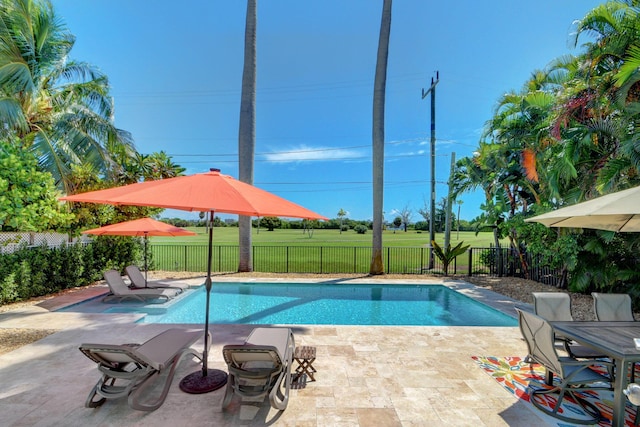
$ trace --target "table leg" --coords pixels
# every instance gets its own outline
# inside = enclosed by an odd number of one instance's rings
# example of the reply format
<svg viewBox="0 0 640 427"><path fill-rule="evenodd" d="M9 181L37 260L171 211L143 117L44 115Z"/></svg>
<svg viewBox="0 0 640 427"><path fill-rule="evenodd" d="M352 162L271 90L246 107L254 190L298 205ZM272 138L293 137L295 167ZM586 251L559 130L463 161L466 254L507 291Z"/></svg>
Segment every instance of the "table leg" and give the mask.
<svg viewBox="0 0 640 427"><path fill-rule="evenodd" d="M624 360L616 359L615 362L615 374L614 389L613 412L612 427L624 427L625 423L625 405L626 403L623 391L627 384L627 377L630 363Z"/></svg>

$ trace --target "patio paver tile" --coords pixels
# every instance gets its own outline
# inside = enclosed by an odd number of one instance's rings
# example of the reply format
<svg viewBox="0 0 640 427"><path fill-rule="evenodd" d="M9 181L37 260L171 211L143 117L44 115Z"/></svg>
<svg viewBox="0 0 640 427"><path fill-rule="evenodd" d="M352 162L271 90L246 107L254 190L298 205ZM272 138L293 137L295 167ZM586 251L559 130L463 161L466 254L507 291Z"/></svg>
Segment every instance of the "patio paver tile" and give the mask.
<svg viewBox="0 0 640 427"><path fill-rule="evenodd" d="M224 426L273 424L280 426L310 427L341 426L427 426L432 427L456 425L519 426L544 425L524 403L515 398L481 370L470 358L474 355L518 356L527 351L517 328L451 327L438 326L426 327L293 325L297 345L317 346L316 381L307 383L305 388L292 390L288 409L278 414L265 401L250 406L236 399L225 412L220 407L224 389L202 395L192 395L181 392L178 387L179 380L202 366L195 360L182 361L165 403L157 411L146 413L129 409L125 399L109 401L97 409L83 408L84 400L99 376L94 364L76 349L81 342L101 342L108 343L141 342L170 327L194 327L189 325L136 324L137 315L61 313L51 312L40 306L0 314L0 328L49 328L61 330L37 342L0 356L0 374L3 386L0 390L0 410L3 426L83 426L87 425L156 426L192 424ZM210 368L226 370L221 351L223 344L242 341L255 325L210 325L213 336L208 363ZM48 301L50 308L72 300L62 302ZM193 347L201 352L203 344L201 339Z"/></svg>

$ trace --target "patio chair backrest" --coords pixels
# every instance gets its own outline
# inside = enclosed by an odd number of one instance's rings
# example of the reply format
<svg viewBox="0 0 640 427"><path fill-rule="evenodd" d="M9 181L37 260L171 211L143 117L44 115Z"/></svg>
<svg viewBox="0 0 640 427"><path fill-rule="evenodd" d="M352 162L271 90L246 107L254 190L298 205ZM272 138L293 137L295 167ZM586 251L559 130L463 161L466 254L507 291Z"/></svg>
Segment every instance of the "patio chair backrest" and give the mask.
<svg viewBox="0 0 640 427"><path fill-rule="evenodd" d="M98 364L112 368L119 368L122 364L131 363L136 363L146 365L146 362L136 357L135 351L137 346L114 345L106 344L82 344L79 348L82 353Z"/></svg>
<svg viewBox="0 0 640 427"><path fill-rule="evenodd" d="M592 294L594 302L594 308L596 320L601 321L634 321L631 297L627 294L615 293L609 294L593 292Z"/></svg>
<svg viewBox="0 0 640 427"><path fill-rule="evenodd" d="M133 265L130 265L125 268L125 272L131 281L133 287L145 287L145 279L142 273L138 267Z"/></svg>
<svg viewBox="0 0 640 427"><path fill-rule="evenodd" d="M115 295L121 295L126 294L130 292L130 290L122 278L119 272L115 270L106 270L103 274L106 281L111 291Z"/></svg>
<svg viewBox="0 0 640 427"><path fill-rule="evenodd" d="M564 378L564 372L554 345L555 338L553 329L547 321L538 315L515 308L518 313L520 330L529 350L529 357L535 362L540 364L546 368Z"/></svg>
<svg viewBox="0 0 640 427"><path fill-rule="evenodd" d="M283 363L276 348L272 346L231 345L225 345L223 349L223 357L229 366L248 368L258 368L278 370L282 369Z"/></svg>
<svg viewBox="0 0 640 427"><path fill-rule="evenodd" d="M571 313L571 300L569 294L562 292L533 292L534 306L534 313L548 321L573 321Z"/></svg>

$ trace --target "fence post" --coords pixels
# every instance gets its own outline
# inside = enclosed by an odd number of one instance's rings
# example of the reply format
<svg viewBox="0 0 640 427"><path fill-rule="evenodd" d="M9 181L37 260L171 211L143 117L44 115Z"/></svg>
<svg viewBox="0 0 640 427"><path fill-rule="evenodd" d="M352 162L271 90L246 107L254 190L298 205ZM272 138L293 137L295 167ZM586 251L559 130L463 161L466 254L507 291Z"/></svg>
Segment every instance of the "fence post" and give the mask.
<svg viewBox="0 0 640 427"><path fill-rule="evenodd" d="M385 271L387 271L387 273L392 273L389 271L390 267L390 248L387 248L387 261ZM384 248L383 249L384 251Z"/></svg>
<svg viewBox="0 0 640 427"><path fill-rule="evenodd" d="M353 273L357 273L357 249L354 245L353 250L354 248L353 257Z"/></svg>
<svg viewBox="0 0 640 427"><path fill-rule="evenodd" d="M473 252L472 248L469 248L468 251L468 276L472 276L472 272L473 256Z"/></svg>
<svg viewBox="0 0 640 427"><path fill-rule="evenodd" d="M188 248L186 244L184 247L184 270L182 271L187 271L187 266L188 258L187 254L188 252Z"/></svg>

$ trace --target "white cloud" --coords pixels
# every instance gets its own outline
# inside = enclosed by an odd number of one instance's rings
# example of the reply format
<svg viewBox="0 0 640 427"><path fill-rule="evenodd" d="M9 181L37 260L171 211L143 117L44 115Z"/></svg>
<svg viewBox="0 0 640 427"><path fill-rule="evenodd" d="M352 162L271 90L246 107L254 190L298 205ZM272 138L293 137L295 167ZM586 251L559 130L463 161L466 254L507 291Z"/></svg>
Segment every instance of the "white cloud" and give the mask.
<svg viewBox="0 0 640 427"><path fill-rule="evenodd" d="M371 155L361 150L355 150L326 147L311 147L303 145L296 148L292 148L287 150L275 151L271 153L264 154L264 158L269 162L288 163L315 161L343 161L359 159Z"/></svg>

